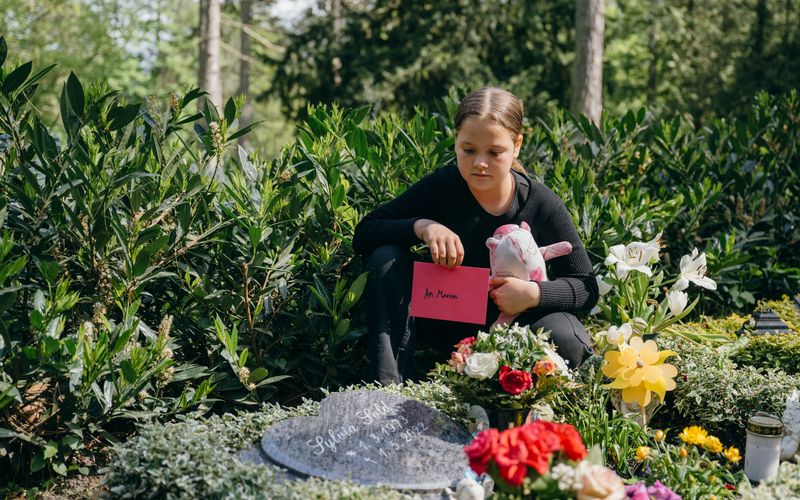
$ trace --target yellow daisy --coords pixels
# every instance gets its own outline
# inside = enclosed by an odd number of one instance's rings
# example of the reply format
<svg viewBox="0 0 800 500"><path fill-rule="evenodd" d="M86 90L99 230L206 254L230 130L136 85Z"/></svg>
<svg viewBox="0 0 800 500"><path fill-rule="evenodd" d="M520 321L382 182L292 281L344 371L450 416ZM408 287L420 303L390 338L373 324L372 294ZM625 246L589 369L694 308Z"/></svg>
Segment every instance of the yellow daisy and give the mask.
<svg viewBox="0 0 800 500"><path fill-rule="evenodd" d="M691 426L689 427L685 427L679 436L682 441L688 444L697 445L702 445L708 436L707 431L701 427L697 426Z"/></svg>
<svg viewBox="0 0 800 500"><path fill-rule="evenodd" d="M738 448L732 446L724 451L724 455L729 462L735 463L739 462L742 458L738 449Z"/></svg>
<svg viewBox="0 0 800 500"><path fill-rule="evenodd" d="M703 448L713 453L719 453L723 451L723 446L721 442L717 437L713 436L709 436L703 441L702 446Z"/></svg>

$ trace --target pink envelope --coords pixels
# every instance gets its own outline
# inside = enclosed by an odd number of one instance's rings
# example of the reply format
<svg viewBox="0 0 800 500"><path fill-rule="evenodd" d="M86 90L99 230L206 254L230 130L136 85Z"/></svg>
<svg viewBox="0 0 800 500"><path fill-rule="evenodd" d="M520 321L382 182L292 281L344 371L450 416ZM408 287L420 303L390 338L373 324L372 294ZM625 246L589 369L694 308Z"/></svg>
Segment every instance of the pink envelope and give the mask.
<svg viewBox="0 0 800 500"><path fill-rule="evenodd" d="M490 269L464 266L453 269L425 262L414 262L410 316L470 323L485 324L488 298L488 284Z"/></svg>

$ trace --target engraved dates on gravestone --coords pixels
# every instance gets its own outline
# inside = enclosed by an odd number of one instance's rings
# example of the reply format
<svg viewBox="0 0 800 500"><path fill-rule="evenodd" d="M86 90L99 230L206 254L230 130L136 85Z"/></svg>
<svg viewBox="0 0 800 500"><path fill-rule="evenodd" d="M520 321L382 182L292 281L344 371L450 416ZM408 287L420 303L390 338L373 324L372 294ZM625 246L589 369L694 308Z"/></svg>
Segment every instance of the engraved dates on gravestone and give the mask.
<svg viewBox="0 0 800 500"><path fill-rule="evenodd" d="M268 429L261 441L262 452L271 461L296 473L336 480L347 480L364 485L385 485L396 489L424 491L438 490L448 487L461 478L468 465L463 447L471 441L471 435L447 416L420 403L402 396L379 391L350 391L332 394L321 402L318 416L292 418L279 422Z"/></svg>

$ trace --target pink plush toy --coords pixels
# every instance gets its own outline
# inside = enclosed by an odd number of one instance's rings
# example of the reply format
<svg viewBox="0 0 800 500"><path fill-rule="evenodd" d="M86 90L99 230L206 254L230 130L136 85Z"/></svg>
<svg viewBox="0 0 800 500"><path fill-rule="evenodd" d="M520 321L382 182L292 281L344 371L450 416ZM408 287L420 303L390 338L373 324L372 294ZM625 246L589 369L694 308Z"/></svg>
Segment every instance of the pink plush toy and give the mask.
<svg viewBox="0 0 800 500"><path fill-rule="evenodd" d="M531 233L530 227L523 221L520 226L513 224L504 225L496 229L494 236L487 239L486 244L490 252L491 277L513 277L530 281L547 281L545 261L571 253L572 245L566 241L559 242L540 248L536 243ZM501 312L494 325L505 324L510 325L517 315L507 316Z"/></svg>

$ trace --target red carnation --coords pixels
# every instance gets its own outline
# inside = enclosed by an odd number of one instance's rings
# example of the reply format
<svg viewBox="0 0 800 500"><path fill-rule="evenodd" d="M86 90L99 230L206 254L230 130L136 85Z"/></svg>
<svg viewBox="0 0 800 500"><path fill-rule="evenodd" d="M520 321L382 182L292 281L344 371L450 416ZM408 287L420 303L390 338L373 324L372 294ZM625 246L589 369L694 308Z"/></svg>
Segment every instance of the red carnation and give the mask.
<svg viewBox="0 0 800 500"><path fill-rule="evenodd" d="M501 476L507 483L513 486L518 486L522 484L527 473L527 464L530 453L526 442L522 439L518 428L511 428L500 434L494 458Z"/></svg>
<svg viewBox="0 0 800 500"><path fill-rule="evenodd" d="M576 461L583 460L587 454L586 448L578 431L571 424L553 424L554 428L554 431L561 441L561 448L570 460L574 460Z"/></svg>
<svg viewBox="0 0 800 500"><path fill-rule="evenodd" d="M469 460L471 468L478 474L486 472L489 460L493 458L495 454L499 437L499 433L497 429L491 428L480 432L472 442L464 448Z"/></svg>
<svg viewBox="0 0 800 500"><path fill-rule="evenodd" d="M463 346L468 346L474 343L476 339L476 337L472 336L463 339L457 343L454 347L459 348Z"/></svg>
<svg viewBox="0 0 800 500"><path fill-rule="evenodd" d="M509 366L504 366L500 368L499 375L499 382L504 391L510 394L515 395L519 394L529 389L532 385L532 378L530 373L524 371L511 369Z"/></svg>

